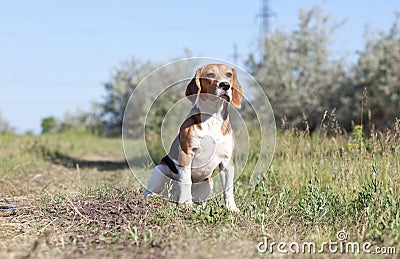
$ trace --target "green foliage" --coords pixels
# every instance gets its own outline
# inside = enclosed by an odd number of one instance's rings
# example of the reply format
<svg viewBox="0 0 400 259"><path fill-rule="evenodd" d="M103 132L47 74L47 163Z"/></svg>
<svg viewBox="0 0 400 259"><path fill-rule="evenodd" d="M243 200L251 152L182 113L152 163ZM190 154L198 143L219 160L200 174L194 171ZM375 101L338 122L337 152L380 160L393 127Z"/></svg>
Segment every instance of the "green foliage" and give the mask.
<svg viewBox="0 0 400 259"><path fill-rule="evenodd" d="M60 119L53 117L48 117L43 119L41 124L42 130L42 134L53 133L62 133L70 131L79 131L92 133L97 134L103 134L104 123L101 121L99 113L99 108L95 103L89 112L79 109L72 113L68 112Z"/></svg>
<svg viewBox="0 0 400 259"><path fill-rule="evenodd" d="M161 136L161 130L163 121L167 113L174 104L180 98L176 95L172 94L165 93L167 94L160 95L158 99L154 102L148 114L147 115L145 127L145 134L146 138L147 148L152 159L156 165L161 159L168 152L170 147L165 147L164 150L163 142ZM170 137L175 138L177 131L174 131Z"/></svg>
<svg viewBox="0 0 400 259"><path fill-rule="evenodd" d="M150 61L144 62L134 59L125 62L118 68L114 72L110 81L104 84L106 95L103 102L98 104L101 108L101 117L104 124L103 133L108 136L117 136L121 134L123 119L125 108L131 95L142 79L143 79L152 71L156 68L156 65ZM136 121L140 122L140 118L136 118ZM146 96L142 97L146 99Z"/></svg>
<svg viewBox="0 0 400 259"><path fill-rule="evenodd" d="M389 188L385 187L383 182L379 180L378 175L374 172L368 182L363 185L356 198L350 203L351 212L354 215L358 215L355 220L359 220L366 223L367 235L371 238L381 240L389 236L394 236L399 239L400 235L398 231L400 227L400 198L393 188Z"/></svg>
<svg viewBox="0 0 400 259"><path fill-rule="evenodd" d="M42 130L41 132L42 134L55 133L56 131L57 123L55 118L53 117L47 117L43 119L42 118L41 126Z"/></svg>
<svg viewBox="0 0 400 259"><path fill-rule="evenodd" d="M91 133L100 134L103 132L104 123L101 121L100 112L100 107L96 104L92 104L90 111L85 111L78 108L75 112L71 113L66 113L62 119L58 123L58 132L62 133L63 132L74 130L81 131L86 131Z"/></svg>
<svg viewBox="0 0 400 259"><path fill-rule="evenodd" d="M370 120L368 125L373 125L379 129L385 129L392 126L395 120L399 115L400 93L400 37L399 16L393 24L391 30L387 33L380 31L377 36L367 39L365 48L360 54L357 64L352 68L351 77L347 86L343 89L344 95L342 99L343 105L340 110L340 115L345 122L349 123L353 120L358 120L360 114L365 117L365 121ZM362 102L366 104L369 114L362 114ZM366 90L366 95L362 95L364 87Z"/></svg>
<svg viewBox="0 0 400 259"><path fill-rule="evenodd" d="M248 66L267 94L274 109L276 119L279 123L283 121L287 127L294 126L313 131L317 128L326 111L337 110L337 119L341 126L350 131L354 121L365 126L368 132L373 125L379 129L384 129L392 126L399 113L400 93L400 72L399 68L400 56L400 39L399 16L388 33L380 31L377 36L366 39L365 48L359 55L358 62L354 65L347 68L343 61L330 53L328 46L331 34L337 29L338 25L331 23L329 17L323 13L320 8L315 7L307 11L301 10L299 14L299 28L288 33L279 29L266 37L264 43L264 57L257 63L251 57Z"/></svg>
<svg viewBox="0 0 400 259"><path fill-rule="evenodd" d="M306 192L302 195L303 197L298 203L297 207L299 216L301 220L307 224L318 224L325 223L325 224L330 222L334 223L334 221L338 215L339 210L340 206L339 199L337 195L333 193L332 189L328 188L322 188L318 183L316 184L310 180L307 186Z"/></svg>
<svg viewBox="0 0 400 259"><path fill-rule="evenodd" d="M308 123L312 130L316 128L324 112L337 106L337 91L340 87L345 75L342 61L333 59L328 48L329 38L338 25L330 25L328 16L324 15L321 9L315 8L308 11L301 10L299 14L299 28L289 32L285 32L278 29L264 40L265 55L258 64L253 65L254 69L253 74L265 91L274 109L275 117L278 123L284 119L289 126L301 126L303 121L303 114L307 115Z"/></svg>

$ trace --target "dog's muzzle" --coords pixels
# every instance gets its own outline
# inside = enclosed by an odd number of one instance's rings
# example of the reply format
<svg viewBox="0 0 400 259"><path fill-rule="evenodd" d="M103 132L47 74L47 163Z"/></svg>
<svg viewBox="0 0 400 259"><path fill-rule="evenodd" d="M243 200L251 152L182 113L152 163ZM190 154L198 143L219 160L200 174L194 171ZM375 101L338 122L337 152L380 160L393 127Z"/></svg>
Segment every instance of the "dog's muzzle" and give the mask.
<svg viewBox="0 0 400 259"><path fill-rule="evenodd" d="M228 102L230 102L231 98L231 97L228 92L230 90L231 86L229 82L227 81L222 81L218 83L218 91L217 89L218 95L217 93L218 97L219 97L227 101Z"/></svg>

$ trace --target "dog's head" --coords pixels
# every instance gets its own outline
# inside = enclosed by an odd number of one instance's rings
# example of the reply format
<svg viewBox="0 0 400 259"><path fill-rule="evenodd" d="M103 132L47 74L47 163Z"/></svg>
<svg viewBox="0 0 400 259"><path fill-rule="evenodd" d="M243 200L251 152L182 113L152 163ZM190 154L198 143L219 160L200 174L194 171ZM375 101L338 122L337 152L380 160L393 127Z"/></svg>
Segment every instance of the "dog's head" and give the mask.
<svg viewBox="0 0 400 259"><path fill-rule="evenodd" d="M186 95L194 104L199 96L203 99L216 97L215 100L224 100L232 103L235 107L240 108L243 95L242 88L240 84L237 79L237 75L235 70L231 67L227 66L223 64L208 64L201 67L197 70L195 75L188 85L186 89Z"/></svg>

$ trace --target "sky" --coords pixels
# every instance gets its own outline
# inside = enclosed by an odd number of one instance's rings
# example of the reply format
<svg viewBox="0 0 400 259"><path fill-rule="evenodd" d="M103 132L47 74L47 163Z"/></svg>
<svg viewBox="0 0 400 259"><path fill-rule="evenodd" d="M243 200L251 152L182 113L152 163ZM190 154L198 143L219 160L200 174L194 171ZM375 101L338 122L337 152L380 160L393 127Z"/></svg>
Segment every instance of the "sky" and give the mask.
<svg viewBox="0 0 400 259"><path fill-rule="evenodd" d="M167 63L173 58L185 56L184 49L188 49L193 56L201 56L221 59L233 62L233 45L237 46L239 56L237 63L241 66L250 53L256 53L260 31L261 0L236 1L224 0L180 1L176 0L162 1L149 0L145 1L122 0L106 1L101 0L71 1L20 0L22 1L3 1L0 8L0 115L15 128L17 133L29 131L40 133L40 123L43 118L50 116L61 118L67 111L72 113L79 109L87 110L93 102L100 102L105 94L103 85L111 78L112 73L122 62L133 58ZM368 26L371 31L388 31L395 20L395 11L400 11L400 1L390 0L345 1L341 0L269 0L269 6L274 15L270 21L271 30L278 28L288 31L295 29L298 24L298 12L300 8L310 8L318 4L336 22L346 21L332 36L331 48L335 55L344 58L350 63L356 61L357 51L363 50L365 30Z"/></svg>

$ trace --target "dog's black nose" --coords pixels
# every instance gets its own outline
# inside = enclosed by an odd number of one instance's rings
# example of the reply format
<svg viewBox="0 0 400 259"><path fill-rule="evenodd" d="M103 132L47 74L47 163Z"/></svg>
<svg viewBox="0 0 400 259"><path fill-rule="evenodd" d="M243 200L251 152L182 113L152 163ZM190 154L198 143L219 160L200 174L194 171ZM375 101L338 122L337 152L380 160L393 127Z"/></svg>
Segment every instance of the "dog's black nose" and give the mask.
<svg viewBox="0 0 400 259"><path fill-rule="evenodd" d="M226 81L223 81L219 83L218 86L220 88L221 88L226 91L227 90L230 88L230 83Z"/></svg>

